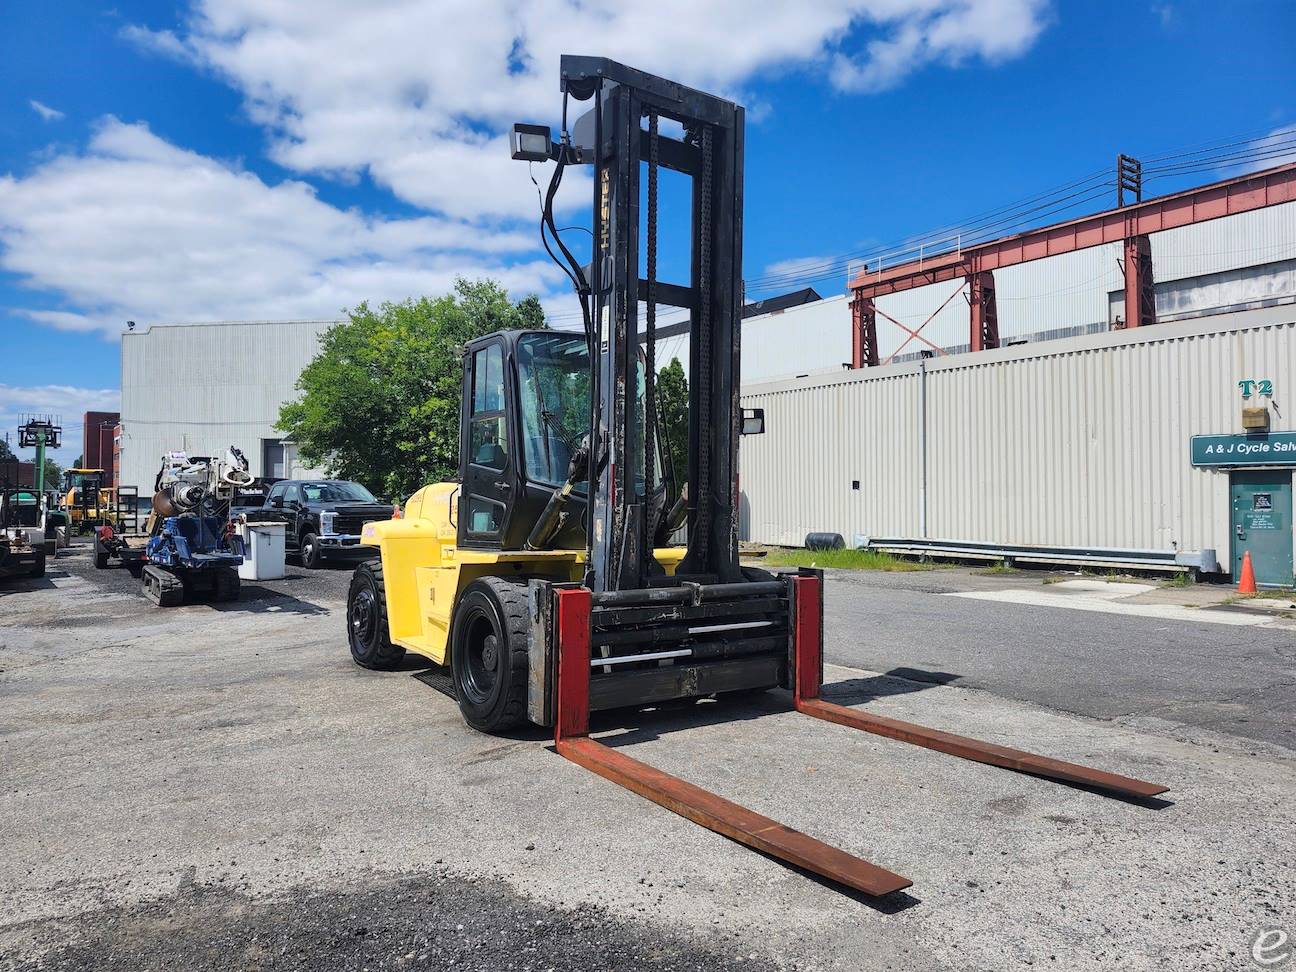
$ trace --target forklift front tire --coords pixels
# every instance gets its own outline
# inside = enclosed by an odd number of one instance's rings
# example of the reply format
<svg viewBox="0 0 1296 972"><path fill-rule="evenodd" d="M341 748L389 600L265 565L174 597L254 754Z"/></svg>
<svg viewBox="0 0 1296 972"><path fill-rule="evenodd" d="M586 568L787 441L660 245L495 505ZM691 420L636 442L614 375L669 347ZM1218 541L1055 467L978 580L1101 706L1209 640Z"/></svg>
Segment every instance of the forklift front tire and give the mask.
<svg viewBox="0 0 1296 972"><path fill-rule="evenodd" d="M381 560L375 559L358 564L353 573L348 594L347 619L347 635L353 659L361 667L377 670L391 670L403 659L405 648L390 643L385 588Z"/></svg>
<svg viewBox="0 0 1296 972"><path fill-rule="evenodd" d="M526 584L495 577L485 577L468 585L456 606L451 635L452 680L461 712L468 725L484 733L498 734L514 728L525 721L527 706L528 650L528 597Z"/></svg>

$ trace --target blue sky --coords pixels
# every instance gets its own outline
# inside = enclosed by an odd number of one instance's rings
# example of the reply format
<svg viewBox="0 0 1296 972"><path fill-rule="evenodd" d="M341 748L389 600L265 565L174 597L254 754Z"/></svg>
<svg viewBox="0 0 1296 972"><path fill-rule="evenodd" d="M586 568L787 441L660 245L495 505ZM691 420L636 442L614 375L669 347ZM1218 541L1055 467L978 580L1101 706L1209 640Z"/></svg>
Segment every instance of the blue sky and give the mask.
<svg viewBox="0 0 1296 972"><path fill-rule="evenodd" d="M745 266L748 279L818 264L918 234L1092 173L1121 153L1149 156L1296 125L1296 5L1286 2L1047 2L1043 0L809 0L801 4L669 1L644 8L563 0L275 4L236 0L101 5L67 0L59 4L8 4L0 19L0 421L7 432L21 410L58 410L76 440L81 410L115 404L121 324L224 319L332 318L356 303L442 291L456 273L495 275L518 293L537 290L556 315L572 312L559 275L535 249L534 193L524 165L508 161L498 139L511 120L555 121L558 52L602 53L734 97L748 105ZM1164 179L1148 189L1159 193L1219 176L1209 172ZM566 194L567 222L583 220L584 185ZM841 292L838 278L815 282L822 293Z"/></svg>

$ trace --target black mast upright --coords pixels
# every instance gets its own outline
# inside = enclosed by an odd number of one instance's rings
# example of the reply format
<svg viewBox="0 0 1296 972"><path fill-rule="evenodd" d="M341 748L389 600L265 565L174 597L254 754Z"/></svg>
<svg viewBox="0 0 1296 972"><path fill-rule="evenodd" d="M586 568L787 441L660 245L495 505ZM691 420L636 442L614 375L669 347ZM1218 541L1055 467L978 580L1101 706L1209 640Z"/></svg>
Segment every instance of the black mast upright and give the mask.
<svg viewBox="0 0 1296 972"><path fill-rule="evenodd" d="M577 149L594 163L594 252L590 273L596 343L600 444L592 464L591 561L588 583L596 593L648 587L662 571L652 557L653 540L665 511L652 472L662 464L645 461L645 413L655 414L655 382L646 382L647 402L638 407L641 298L690 311L690 395L688 552L678 574L712 582L742 580L737 557L737 445L740 428L739 377L741 295L743 109L731 102L600 58L564 55L561 66L563 91L577 100L595 99L593 111L575 124ZM640 277L640 172L643 162L689 175L693 180L689 282L687 286ZM684 138L675 138L657 130L662 119L680 123ZM655 231L656 213L649 213L647 223Z"/></svg>

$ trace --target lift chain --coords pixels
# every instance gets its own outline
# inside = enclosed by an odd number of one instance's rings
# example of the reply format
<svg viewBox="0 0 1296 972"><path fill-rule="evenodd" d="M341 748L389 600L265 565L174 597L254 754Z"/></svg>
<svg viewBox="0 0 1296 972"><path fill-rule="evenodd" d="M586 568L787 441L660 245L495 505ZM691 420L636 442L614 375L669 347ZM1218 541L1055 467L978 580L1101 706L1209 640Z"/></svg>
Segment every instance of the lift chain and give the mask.
<svg viewBox="0 0 1296 972"><path fill-rule="evenodd" d="M644 470L646 542L643 549L651 550L656 526L654 512L656 470L655 463L657 406L656 399L656 367L655 350L657 259L659 117L656 109L648 109L649 145L647 176L646 307L644 445L645 451Z"/></svg>
<svg viewBox="0 0 1296 972"><path fill-rule="evenodd" d="M699 209L698 246L699 275L698 284L698 332L699 348L698 403L697 514L695 523L690 524L690 548L696 551L699 569L705 570L709 560L712 496L711 470L712 374L711 362L712 328L712 256L713 130L711 125L703 125L701 134L702 166Z"/></svg>

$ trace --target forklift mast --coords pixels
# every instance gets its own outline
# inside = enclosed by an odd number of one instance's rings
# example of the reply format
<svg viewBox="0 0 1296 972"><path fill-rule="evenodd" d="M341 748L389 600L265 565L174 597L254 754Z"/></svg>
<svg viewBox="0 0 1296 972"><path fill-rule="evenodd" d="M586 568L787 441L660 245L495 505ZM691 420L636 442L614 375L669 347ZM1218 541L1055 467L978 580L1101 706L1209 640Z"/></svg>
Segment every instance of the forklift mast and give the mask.
<svg viewBox="0 0 1296 972"><path fill-rule="evenodd" d="M588 588L597 593L637 589L684 580L713 584L742 581L737 549L737 454L739 427L743 142L744 110L732 102L627 67L605 58L564 55L560 61L563 96L594 104L574 125L574 140L563 132L564 151L594 167L593 255L585 284L594 341L593 427L600 430L599 461L590 463L589 558ZM668 579L653 557L654 540L664 540L666 493L658 460L655 317L661 304L688 311L690 324L687 553L674 579ZM658 278L659 170L663 167L691 177L689 282L672 284ZM663 123L677 123L682 138L663 133ZM641 346L644 393L638 405Z"/></svg>

